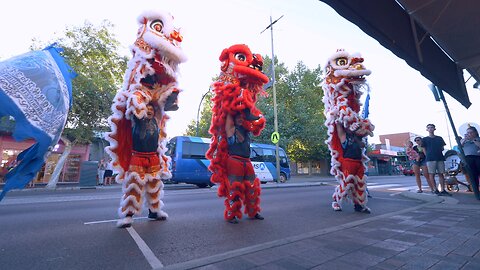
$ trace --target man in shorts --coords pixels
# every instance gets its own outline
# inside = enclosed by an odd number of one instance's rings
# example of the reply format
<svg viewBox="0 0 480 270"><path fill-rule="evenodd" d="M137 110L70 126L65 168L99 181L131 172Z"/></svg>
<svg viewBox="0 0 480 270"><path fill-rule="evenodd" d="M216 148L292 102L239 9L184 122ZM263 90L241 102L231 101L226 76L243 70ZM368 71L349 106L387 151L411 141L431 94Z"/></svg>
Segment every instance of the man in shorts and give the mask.
<svg viewBox="0 0 480 270"><path fill-rule="evenodd" d="M427 124L426 129L429 134L428 136L422 139L422 145L425 149L426 161L429 174L430 182L434 184L435 190L432 190L432 192L440 196L450 196L452 195L445 190L445 180L444 176L445 170L445 158L442 152L446 144L442 137L435 135L434 133L436 129L434 124ZM441 188L441 192L435 188L437 187L435 180L435 174L438 174Z"/></svg>

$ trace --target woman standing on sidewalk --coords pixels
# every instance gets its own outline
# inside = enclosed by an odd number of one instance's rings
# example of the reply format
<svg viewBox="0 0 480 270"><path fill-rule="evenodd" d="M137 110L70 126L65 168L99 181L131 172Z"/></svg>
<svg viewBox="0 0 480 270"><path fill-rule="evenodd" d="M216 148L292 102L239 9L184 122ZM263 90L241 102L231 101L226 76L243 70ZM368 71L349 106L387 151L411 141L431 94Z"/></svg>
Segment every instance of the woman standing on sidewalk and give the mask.
<svg viewBox="0 0 480 270"><path fill-rule="evenodd" d="M467 128L467 132L465 138L461 141L463 148L465 154L466 162L470 168L472 177L471 181L471 185L476 198L480 200L479 182L480 170L480 139L479 134L476 128L472 126Z"/></svg>
<svg viewBox="0 0 480 270"><path fill-rule="evenodd" d="M432 191L436 190L430 183L428 176L428 169L426 165L425 154L423 149L421 146L421 137L417 137L413 140L418 144L414 146L412 142L409 139L406 144L406 154L409 159L413 162L412 167L416 179L416 183L418 188L417 193L423 193L421 178L422 171L426 180Z"/></svg>
<svg viewBox="0 0 480 270"><path fill-rule="evenodd" d="M104 176L106 168L106 163L105 158L102 158L98 163L98 185L104 185Z"/></svg>

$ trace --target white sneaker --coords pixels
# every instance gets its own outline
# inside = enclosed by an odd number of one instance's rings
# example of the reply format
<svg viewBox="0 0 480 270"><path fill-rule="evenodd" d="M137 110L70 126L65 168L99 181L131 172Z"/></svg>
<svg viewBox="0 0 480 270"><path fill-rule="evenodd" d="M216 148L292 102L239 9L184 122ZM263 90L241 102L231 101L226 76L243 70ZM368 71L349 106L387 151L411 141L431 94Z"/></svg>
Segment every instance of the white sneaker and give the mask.
<svg viewBox="0 0 480 270"><path fill-rule="evenodd" d="M341 207L338 202L332 202L332 207L334 211L342 211Z"/></svg>
<svg viewBox="0 0 480 270"><path fill-rule="evenodd" d="M133 218L131 216L127 216L127 217L120 219L117 221L117 227L120 228L124 228L131 227L131 226L133 222Z"/></svg>

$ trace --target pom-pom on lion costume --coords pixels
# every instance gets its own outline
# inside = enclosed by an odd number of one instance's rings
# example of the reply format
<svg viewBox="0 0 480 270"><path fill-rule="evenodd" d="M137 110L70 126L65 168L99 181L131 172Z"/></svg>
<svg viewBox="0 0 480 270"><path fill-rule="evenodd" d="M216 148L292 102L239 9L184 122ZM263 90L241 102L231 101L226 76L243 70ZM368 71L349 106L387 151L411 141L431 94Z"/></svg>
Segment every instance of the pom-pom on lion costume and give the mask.
<svg viewBox="0 0 480 270"><path fill-rule="evenodd" d="M177 102L177 96L180 91L177 87L177 79L178 65L187 60L181 49L182 36L173 24L173 16L166 12L158 11L148 11L141 14L138 18L139 28L136 41L131 47L133 56L128 64L123 87L116 94L112 107L113 114L108 119L111 129L106 138L110 143L106 150L111 156L114 170L117 174L116 181L123 184L123 194L118 212L121 219L117 225L121 227L129 227L133 221L132 216L141 212L141 208L144 194L149 208L149 218L158 219L165 219L169 216L162 210L163 184L161 179L171 179L171 173L168 168L170 160L165 154L166 148L166 137L165 124L169 117L165 112L178 109ZM135 148L143 143L140 150ZM143 139L153 137L150 141ZM157 149L147 150L153 146Z"/></svg>
<svg viewBox="0 0 480 270"><path fill-rule="evenodd" d="M212 135L211 144L206 156L211 161L209 169L212 173L211 182L219 185L218 193L219 197L225 197L225 219L230 220L234 217L241 219L242 215L241 210L243 200L245 204L245 212L251 217L255 216L260 210L259 204L260 182L258 178L254 179L253 184L249 181L237 181L230 183L227 173L227 161L229 157L226 131L225 127L227 116L241 114L244 120L243 127L257 137L265 126L265 120L260 111L255 105L259 94L264 94L263 85L268 82L268 77L261 72L263 65L263 60L260 54L252 54L247 45L237 44L223 50L219 58L222 63L219 78L210 88L214 91L211 126L209 131Z"/></svg>
<svg viewBox="0 0 480 270"><path fill-rule="evenodd" d="M326 75L323 86L324 95L325 111L326 120L325 124L328 129L328 138L326 142L329 148L331 155L331 173L337 179L338 184L333 195L333 200L332 207L337 211L341 210L341 204L346 199L351 199L355 205L357 211L366 209L367 200L366 191L366 176L364 175L366 163L369 159L365 154L365 150L363 149L359 163L361 162L361 167L356 174L350 174L348 170L343 166L346 161L344 157L344 151L337 130L337 123L347 132L358 138L362 138L368 135L373 136L374 127L368 119L363 119L359 114L361 105L360 98L363 93L362 88L367 86L364 77L370 75L371 71L365 68L363 64L363 59L358 55L351 55L343 50L338 50L335 54L330 57L326 66Z"/></svg>

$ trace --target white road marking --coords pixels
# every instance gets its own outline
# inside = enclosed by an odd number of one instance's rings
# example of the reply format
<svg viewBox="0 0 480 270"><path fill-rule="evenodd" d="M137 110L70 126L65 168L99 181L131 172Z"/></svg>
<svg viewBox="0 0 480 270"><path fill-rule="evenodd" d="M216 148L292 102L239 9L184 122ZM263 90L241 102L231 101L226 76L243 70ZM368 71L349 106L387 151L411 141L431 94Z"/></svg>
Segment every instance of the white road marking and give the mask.
<svg viewBox="0 0 480 270"><path fill-rule="evenodd" d="M402 187L389 189L389 190L396 191L402 191L415 190L419 187L415 186L408 186L406 187Z"/></svg>
<svg viewBox="0 0 480 270"><path fill-rule="evenodd" d="M164 267L160 260L156 257L152 251L139 235L133 228L134 227L128 227L127 230L136 243L139 248L153 269L160 268Z"/></svg>
<svg viewBox="0 0 480 270"><path fill-rule="evenodd" d="M377 189L384 188L393 187L397 187L401 185L397 184L391 184L375 185L371 185L367 183L368 190L369 189Z"/></svg>
<svg viewBox="0 0 480 270"><path fill-rule="evenodd" d="M117 219L114 219L110 220L103 220L97 221L85 222L84 225L89 225L105 223L116 222L119 220ZM133 218L134 220L143 219L147 219L147 217L137 217Z"/></svg>

